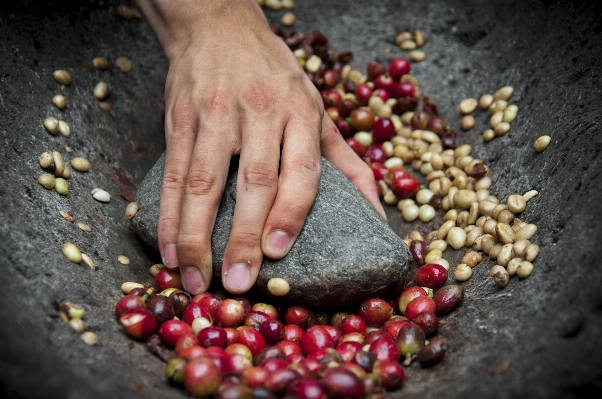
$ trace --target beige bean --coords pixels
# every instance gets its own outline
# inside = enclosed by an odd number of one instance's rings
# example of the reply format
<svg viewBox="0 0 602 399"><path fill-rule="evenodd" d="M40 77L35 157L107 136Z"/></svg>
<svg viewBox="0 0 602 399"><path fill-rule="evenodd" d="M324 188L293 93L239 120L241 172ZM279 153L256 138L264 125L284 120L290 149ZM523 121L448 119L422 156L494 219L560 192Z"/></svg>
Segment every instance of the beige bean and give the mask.
<svg viewBox="0 0 602 399"><path fill-rule="evenodd" d="M449 220L445 222L444 222L438 230L437 239L442 240L444 240L447 236L449 231L456 226L456 224L454 220Z"/></svg>
<svg viewBox="0 0 602 399"><path fill-rule="evenodd" d="M406 40L399 45L401 49L406 50L412 50L416 49L417 46L415 41L411 40Z"/></svg>
<svg viewBox="0 0 602 399"><path fill-rule="evenodd" d="M513 245L511 244L504 244L500 250L497 255L497 263L502 266L506 266L511 259L515 257L515 255L513 252Z"/></svg>
<svg viewBox="0 0 602 399"><path fill-rule="evenodd" d="M503 121L509 123L513 122L516 118L518 110L518 107L515 105L509 105L504 111Z"/></svg>
<svg viewBox="0 0 602 399"><path fill-rule="evenodd" d="M467 131L471 129L475 126L476 122L474 117L471 115L467 115L463 117L461 121L461 126L464 131Z"/></svg>
<svg viewBox="0 0 602 399"><path fill-rule="evenodd" d="M494 127L494 132L496 136L502 136L509 132L510 128L510 124L506 122L502 122L500 123Z"/></svg>
<svg viewBox="0 0 602 399"><path fill-rule="evenodd" d="M497 259L500 252L503 246L503 244L499 243L495 243L490 249L488 254L491 260L492 259Z"/></svg>
<svg viewBox="0 0 602 399"><path fill-rule="evenodd" d="M501 271L505 271L506 270L503 266L499 265L494 265L490 270L489 275L492 277L496 274Z"/></svg>
<svg viewBox="0 0 602 399"><path fill-rule="evenodd" d="M479 216L479 211L478 209L479 203L475 201L470 204L469 213L469 215L467 221L468 225L474 225L476 222Z"/></svg>
<svg viewBox="0 0 602 399"><path fill-rule="evenodd" d="M531 190L523 194L523 199L526 201L524 202L528 202L539 194L538 191L534 190Z"/></svg>
<svg viewBox="0 0 602 399"><path fill-rule="evenodd" d="M483 227L486 221L493 219L489 216L485 216L485 215L478 218L476 223L474 224L478 227Z"/></svg>
<svg viewBox="0 0 602 399"><path fill-rule="evenodd" d="M499 100L503 100L507 101L513 95L514 91L513 87L509 86L504 86L496 91L493 95L493 97L494 101Z"/></svg>
<svg viewBox="0 0 602 399"><path fill-rule="evenodd" d="M54 188L55 186L55 177L51 174L47 173L43 173L38 177L38 181L40 185L49 190Z"/></svg>
<svg viewBox="0 0 602 399"><path fill-rule="evenodd" d="M76 170L80 172L86 172L88 171L90 167L90 163L86 158L80 157L74 157L70 162L71 166Z"/></svg>
<svg viewBox="0 0 602 399"><path fill-rule="evenodd" d="M509 280L509 276L508 272L504 269L496 272L493 276L493 278L495 282L499 287L503 288L508 285Z"/></svg>
<svg viewBox="0 0 602 399"><path fill-rule="evenodd" d="M465 230L466 232L470 231L466 229L468 226L468 219L469 215L468 211L462 211L458 213L458 216L456 221L456 225L461 228L465 229Z"/></svg>
<svg viewBox="0 0 602 399"><path fill-rule="evenodd" d="M426 223L427 222L431 221L436 216L436 212L434 208L430 205L428 204L424 204L419 208L419 212L418 216L421 221Z"/></svg>
<svg viewBox="0 0 602 399"><path fill-rule="evenodd" d="M466 234L465 245L468 246L472 246L478 238L484 235L484 231L483 231L482 227L476 227L476 226Z"/></svg>
<svg viewBox="0 0 602 399"><path fill-rule="evenodd" d="M454 202L456 208L467 209L471 207L471 204L477 200L476 193L471 190L462 189L457 191L453 198L454 198L453 202Z"/></svg>
<svg viewBox="0 0 602 399"><path fill-rule="evenodd" d="M92 65L95 69L100 70L104 70L108 69L108 61L106 58L102 57L97 57L92 60Z"/></svg>
<svg viewBox="0 0 602 399"><path fill-rule="evenodd" d="M465 264L458 264L454 272L454 278L458 281L467 281L472 275L472 268Z"/></svg>
<svg viewBox="0 0 602 399"><path fill-rule="evenodd" d="M519 256L515 258L511 259L508 263L507 267L506 267L510 277L515 276L517 272L518 267L522 260Z"/></svg>
<svg viewBox="0 0 602 399"><path fill-rule="evenodd" d="M95 270L95 265L93 261L87 254L83 253L82 254L82 263L83 263L89 267L90 269Z"/></svg>
<svg viewBox="0 0 602 399"><path fill-rule="evenodd" d="M66 179L70 178L71 174L71 170L66 164L64 167L64 170L61 177L64 177L62 178Z"/></svg>
<svg viewBox="0 0 602 399"><path fill-rule="evenodd" d="M67 242L62 245L62 251L65 256L69 260L74 263L80 263L82 260L82 256L80 251L75 244L74 244Z"/></svg>
<svg viewBox="0 0 602 399"><path fill-rule="evenodd" d="M546 135L539 137L534 143L534 147L536 151L536 152L540 153L544 151L549 145L551 141L551 137Z"/></svg>
<svg viewBox="0 0 602 399"><path fill-rule="evenodd" d="M403 208L402 212L402 216L406 222L411 222L417 219L419 214L419 210L418 206L414 205L408 205Z"/></svg>
<svg viewBox="0 0 602 399"><path fill-rule="evenodd" d="M482 242L483 236L480 236L476 238L472 246L472 249L475 251L481 251L482 249Z"/></svg>
<svg viewBox="0 0 602 399"><path fill-rule="evenodd" d="M409 57L412 62L420 62L424 60L426 56L425 52L424 52L420 50L414 50L410 52Z"/></svg>
<svg viewBox="0 0 602 399"><path fill-rule="evenodd" d="M121 287L122 292L127 295L134 289L137 288L144 288L144 286L142 284L134 282L124 282Z"/></svg>
<svg viewBox="0 0 602 399"><path fill-rule="evenodd" d="M53 73L53 78L59 83L66 86L70 84L71 82L71 77L69 73L67 71L63 70L55 70Z"/></svg>
<svg viewBox="0 0 602 399"><path fill-rule="evenodd" d="M479 106L483 109L489 109L489 108L493 102L493 96L490 94L485 94L480 98L479 102Z"/></svg>
<svg viewBox="0 0 602 399"><path fill-rule="evenodd" d="M498 222L498 223L495 228L497 236L500 242L504 243L505 244L510 244L514 243L515 233L512 229L511 226L505 223Z"/></svg>
<svg viewBox="0 0 602 399"><path fill-rule="evenodd" d="M481 253L474 251L468 251L463 257L461 262L465 264L472 268L474 268L477 264L481 262L482 258L482 257Z"/></svg>
<svg viewBox="0 0 602 399"><path fill-rule="evenodd" d="M484 131L482 136L485 143L493 140L496 136L494 131L492 130L494 129L488 129Z"/></svg>
<svg viewBox="0 0 602 399"><path fill-rule="evenodd" d="M434 261L443 257L442 255L442 251L438 249L433 249L426 254L425 259L425 263L433 263Z"/></svg>
<svg viewBox="0 0 602 399"><path fill-rule="evenodd" d="M503 223L509 224L515 219L516 215L508 209L504 209L499 213L497 218L498 222Z"/></svg>
<svg viewBox="0 0 602 399"><path fill-rule="evenodd" d="M486 234L492 234L492 233L497 225L498 222L494 219L488 219L483 225L483 229Z"/></svg>
<svg viewBox="0 0 602 399"><path fill-rule="evenodd" d="M68 193L69 188L68 184L65 179L61 177L57 177L55 180L55 184L54 187L55 191L61 195L66 196Z"/></svg>
<svg viewBox="0 0 602 399"><path fill-rule="evenodd" d="M516 241L521 240L528 240L532 238L535 234L537 231L537 226L534 224L525 224L516 234L515 239Z"/></svg>
<svg viewBox="0 0 602 399"><path fill-rule="evenodd" d="M125 212L125 216L127 220L132 220L135 216L137 213L139 209L139 204L136 202L130 202L126 207Z"/></svg>
<svg viewBox="0 0 602 399"><path fill-rule="evenodd" d="M459 108L462 113L466 115L469 114L473 113L476 109L478 105L478 103L476 99L472 98L468 98L460 102Z"/></svg>
<svg viewBox="0 0 602 399"><path fill-rule="evenodd" d="M60 120L58 123L59 129L59 133L64 137L69 137L71 132L70 133L70 128L68 124L65 122Z"/></svg>
<svg viewBox="0 0 602 399"><path fill-rule="evenodd" d="M442 258L440 258L435 260L431 263L436 264L438 264L442 266L448 271L450 266L449 263L446 259Z"/></svg>
<svg viewBox="0 0 602 399"><path fill-rule="evenodd" d="M526 261L522 261L519 265L516 271L517 276L522 279L529 277L532 273L534 269L534 265L530 262Z"/></svg>
<svg viewBox="0 0 602 399"><path fill-rule="evenodd" d="M287 295L290 291L290 286L288 282L284 279L280 278L271 278L267 284L268 289L272 295L279 296L283 296Z"/></svg>
<svg viewBox="0 0 602 399"><path fill-rule="evenodd" d="M518 194L513 194L508 197L507 201L508 209L514 213L517 214L521 213L525 210L526 206L526 202L522 196Z"/></svg>
<svg viewBox="0 0 602 399"><path fill-rule="evenodd" d="M435 250L436 249L442 252L446 250L447 248L447 243L443 240L438 239L431 242L428 247L429 251Z"/></svg>
<svg viewBox="0 0 602 399"><path fill-rule="evenodd" d="M67 99L64 95L58 94L52 97L52 104L54 105L61 110L65 108L67 104Z"/></svg>
<svg viewBox="0 0 602 399"><path fill-rule="evenodd" d="M361 144L365 147L369 147L373 142L372 134L367 132L360 131L360 132L355 133L353 137Z"/></svg>
<svg viewBox="0 0 602 399"><path fill-rule="evenodd" d="M509 208L508 207L506 204L497 204L494 208L491 213L492 218L496 219L497 220L500 213L505 210Z"/></svg>
<svg viewBox="0 0 602 399"><path fill-rule="evenodd" d="M455 249L459 249L463 247L465 243L467 233L460 227L452 227L449 231L446 237L446 240L450 246L451 246Z"/></svg>
<svg viewBox="0 0 602 399"><path fill-rule="evenodd" d="M109 91L107 83L102 81L98 83L97 83L93 91L94 95L98 100L102 100L106 99L109 95Z"/></svg>
<svg viewBox="0 0 602 399"><path fill-rule="evenodd" d="M386 167L389 169L393 167L399 167L403 166L403 160L399 157L391 157L384 162L385 167Z"/></svg>
<svg viewBox="0 0 602 399"><path fill-rule="evenodd" d="M59 122L56 118L52 117L48 117L44 120L43 124L46 129L50 134L55 135L59 132Z"/></svg>
<svg viewBox="0 0 602 399"><path fill-rule="evenodd" d="M513 248L514 253L518 256L522 255L524 251L526 248L530 243L528 240L518 240L520 241L515 241Z"/></svg>
<svg viewBox="0 0 602 399"><path fill-rule="evenodd" d="M495 100L488 109L490 114L494 114L500 112L502 112L502 120L503 118L503 111L507 108L508 104L507 101L503 100Z"/></svg>
<svg viewBox="0 0 602 399"><path fill-rule="evenodd" d="M521 256L524 261L533 262L537 257L540 251L540 247L537 244L531 243L526 246L526 247L522 253Z"/></svg>

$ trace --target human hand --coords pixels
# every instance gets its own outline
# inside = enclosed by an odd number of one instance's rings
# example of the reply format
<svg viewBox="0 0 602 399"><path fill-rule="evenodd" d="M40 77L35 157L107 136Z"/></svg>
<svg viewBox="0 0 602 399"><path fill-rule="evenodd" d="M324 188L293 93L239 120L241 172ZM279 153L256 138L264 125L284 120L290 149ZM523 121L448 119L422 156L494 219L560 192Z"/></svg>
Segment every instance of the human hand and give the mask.
<svg viewBox="0 0 602 399"><path fill-rule="evenodd" d="M245 293L256 280L264 255L277 260L287 254L302 228L317 191L321 174L320 155L328 159L352 181L384 216L371 170L346 144L332 121L325 115L319 93L301 69L296 59L283 41L271 32L261 10L253 0L230 2L186 2L188 8L181 7L184 2L154 1L152 9L146 1L138 3L162 44L170 63L165 92L166 112L165 129L167 149L161 196L158 232L160 249L164 264L170 268L179 267L186 290L194 294L207 290L212 276L211 236L232 156L240 154L236 207L230 236L223 259L222 278L225 289L235 294Z"/></svg>

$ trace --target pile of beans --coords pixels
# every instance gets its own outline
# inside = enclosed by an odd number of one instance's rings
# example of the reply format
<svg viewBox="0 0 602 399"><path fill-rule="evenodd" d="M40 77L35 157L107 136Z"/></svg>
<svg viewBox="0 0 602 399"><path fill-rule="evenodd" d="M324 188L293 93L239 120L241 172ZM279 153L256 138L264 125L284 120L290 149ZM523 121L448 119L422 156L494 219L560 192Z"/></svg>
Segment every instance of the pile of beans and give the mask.
<svg viewBox="0 0 602 399"><path fill-rule="evenodd" d="M123 283L122 290L126 295L116 305L115 314L129 336L146 342L149 350L166 362L166 377L174 385L183 386L193 397L276 397L321 398L326 397L379 398L403 386L404 368L416 359L426 368L443 361L447 348L447 339L436 336L440 317L456 309L465 296L460 285L447 285L449 264L442 256L448 245L457 250L470 247L452 274L457 281L467 281L485 253L497 261L490 274L500 287L505 286L512 274L524 278L531 274L540 247L528 241L536 232L536 227L517 218L537 192L510 195L503 204L488 191L492 184L487 165L470 155L471 146L456 144L457 135L441 117L435 104L426 97L422 98L422 110L417 110L421 100L418 80L410 74L411 63L402 57L394 58L387 67L375 61L369 62L366 75L351 67L352 52L338 53L328 46L328 39L319 31L303 34L274 27L273 32L285 41L310 79L320 91L326 112L354 151L371 167L385 203L397 206L406 221L432 222L439 208L446 212L439 228L423 236L415 229L405 240L418 267L413 285L392 299L371 298L360 304L355 313L340 310L331 315L296 305L283 309L268 303L252 303L245 297L228 298L224 293L204 293L192 297L183 291L179 273L157 264L150 268L158 291L133 282ZM428 189L403 165L408 165L425 177ZM415 32L404 40L425 41L421 31ZM461 110L477 109L475 100L461 104ZM497 91L507 100L514 89L506 87Z"/></svg>
<svg viewBox="0 0 602 399"><path fill-rule="evenodd" d="M416 286L409 287L397 298L387 301L380 298L367 299L359 305L356 313L340 311L330 315L323 311L313 312L304 306L293 306L283 309L267 303L252 303L243 296L229 298L221 293L203 293L192 297L183 290L179 273L155 264L149 271L154 277L158 293L137 283L127 282L121 286L125 295L116 304L115 315L129 336L145 342L149 350L167 363L165 374L170 383L184 387L193 397L238 398L273 398L288 395L302 399L334 397L343 398L385 398L388 391L401 389L404 381L403 365L409 365L415 358L426 368L443 361L447 348L447 340L436 336L439 324L438 317L449 313L458 307L465 295L459 285L445 285L448 271L439 264L425 264L418 269L415 280Z"/></svg>

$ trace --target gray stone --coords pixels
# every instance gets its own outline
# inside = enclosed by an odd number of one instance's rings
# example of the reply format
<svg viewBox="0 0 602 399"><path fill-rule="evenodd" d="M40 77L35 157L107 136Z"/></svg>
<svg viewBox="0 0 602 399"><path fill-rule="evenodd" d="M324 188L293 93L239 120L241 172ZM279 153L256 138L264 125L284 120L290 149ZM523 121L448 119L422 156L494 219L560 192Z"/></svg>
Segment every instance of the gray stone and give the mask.
<svg viewBox="0 0 602 399"><path fill-rule="evenodd" d="M384 292L402 288L409 268L410 253L407 246L348 179L326 160L322 159L323 174L315 201L308 215L305 225L288 255L280 260L264 259L254 291L265 296L271 296L266 286L270 278L278 277L289 281L291 291L284 299L292 303L325 307L347 305ZM159 195L165 159L164 154L149 173L139 188L136 199L141 208L133 220L134 229L146 243L157 249L157 227L159 212ZM231 228L236 200L236 185L238 162L233 160L218 212L212 238L213 268L214 279L221 279L222 261Z"/></svg>

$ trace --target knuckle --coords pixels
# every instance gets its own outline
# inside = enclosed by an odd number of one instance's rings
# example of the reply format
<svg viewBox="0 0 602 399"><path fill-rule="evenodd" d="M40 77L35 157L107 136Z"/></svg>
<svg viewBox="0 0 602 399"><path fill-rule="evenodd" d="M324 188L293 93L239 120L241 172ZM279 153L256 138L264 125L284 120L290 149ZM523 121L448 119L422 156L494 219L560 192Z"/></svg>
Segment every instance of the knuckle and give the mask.
<svg viewBox="0 0 602 399"><path fill-rule="evenodd" d="M232 232L230 239L235 246L239 248L245 248L250 249L259 248L260 243L261 239L261 231L256 231L245 230L241 231Z"/></svg>
<svg viewBox="0 0 602 399"><path fill-rule="evenodd" d="M177 238L177 247L179 253L187 254L191 257L194 258L207 253L211 253L211 248L207 240L203 240L201 236L196 235L184 234L180 234Z"/></svg>
<svg viewBox="0 0 602 399"><path fill-rule="evenodd" d="M185 194L195 195L196 196L203 196L207 195L211 193L215 190L216 182L216 178L211 172L201 169L190 171L186 179L185 188Z"/></svg>
<svg viewBox="0 0 602 399"><path fill-rule="evenodd" d="M230 108L229 103L229 97L227 93L223 91L219 90L215 90L208 94L204 99L202 103L202 107L205 113L209 118L218 121L222 121L227 114Z"/></svg>
<svg viewBox="0 0 602 399"><path fill-rule="evenodd" d="M178 190L184 187L185 177L181 174L175 171L171 171L166 169L164 172L162 182L162 188L169 190Z"/></svg>
<svg viewBox="0 0 602 399"><path fill-rule="evenodd" d="M270 189L276 189L278 182L278 171L267 163L259 162L254 162L244 168L243 175L244 182L246 186L264 187Z"/></svg>
<svg viewBox="0 0 602 399"><path fill-rule="evenodd" d="M317 177L321 176L321 166L319 158L307 155L301 154L295 157L291 160L290 167L292 170L305 175L309 175L312 177Z"/></svg>
<svg viewBox="0 0 602 399"><path fill-rule="evenodd" d="M272 109L274 102L274 97L270 92L263 84L259 83L254 83L245 88L242 94L242 100L244 105L254 111L258 113L265 113L271 109Z"/></svg>

